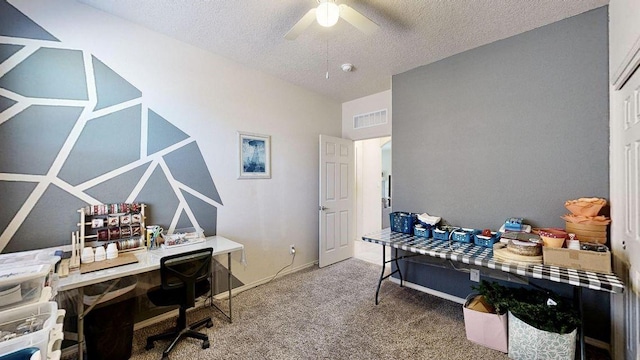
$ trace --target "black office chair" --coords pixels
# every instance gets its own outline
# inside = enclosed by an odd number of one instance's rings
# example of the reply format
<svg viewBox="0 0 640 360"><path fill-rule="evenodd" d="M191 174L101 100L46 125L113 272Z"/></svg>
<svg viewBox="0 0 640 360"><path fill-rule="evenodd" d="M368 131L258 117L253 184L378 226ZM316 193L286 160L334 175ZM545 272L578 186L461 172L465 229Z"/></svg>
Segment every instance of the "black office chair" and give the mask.
<svg viewBox="0 0 640 360"><path fill-rule="evenodd" d="M209 278L211 271L212 247L164 257L161 260L161 286L149 290L147 295L153 304L159 306L180 305L176 328L164 333L148 337L146 346L146 350L153 349L155 341L165 339L173 339L169 346L164 350L162 360L168 359L168 355L178 341L185 336L203 340L202 348L205 349L209 347L208 335L194 331L204 325L208 328L213 326L212 319L208 317L188 326L186 322L186 310L195 306L195 299L209 292L210 288Z"/></svg>

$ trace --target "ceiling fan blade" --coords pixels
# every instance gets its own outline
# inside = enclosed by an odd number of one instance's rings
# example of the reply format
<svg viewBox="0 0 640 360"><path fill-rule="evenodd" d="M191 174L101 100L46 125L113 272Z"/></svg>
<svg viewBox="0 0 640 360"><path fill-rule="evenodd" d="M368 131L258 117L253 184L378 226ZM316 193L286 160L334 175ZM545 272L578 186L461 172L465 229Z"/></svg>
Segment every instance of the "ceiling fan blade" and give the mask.
<svg viewBox="0 0 640 360"><path fill-rule="evenodd" d="M316 8L313 8L306 13L284 36L285 39L290 40L294 40L308 27L315 21L316 17Z"/></svg>
<svg viewBox="0 0 640 360"><path fill-rule="evenodd" d="M369 19L352 8L344 4L339 5L340 11L340 17L364 33L369 35L376 31L380 27L376 23Z"/></svg>

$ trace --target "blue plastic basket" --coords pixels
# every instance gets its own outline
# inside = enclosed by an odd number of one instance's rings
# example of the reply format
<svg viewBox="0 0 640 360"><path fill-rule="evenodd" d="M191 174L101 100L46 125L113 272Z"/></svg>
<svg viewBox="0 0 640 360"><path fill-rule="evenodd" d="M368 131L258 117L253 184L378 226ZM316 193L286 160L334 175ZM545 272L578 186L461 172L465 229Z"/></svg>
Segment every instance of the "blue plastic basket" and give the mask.
<svg viewBox="0 0 640 360"><path fill-rule="evenodd" d="M428 238L432 237L431 236L431 231L430 227L416 227L418 226L414 227L414 236Z"/></svg>
<svg viewBox="0 0 640 360"><path fill-rule="evenodd" d="M392 231L405 233L408 234L413 234L414 225L418 215L410 213L404 212L393 212L389 214L390 218L390 226Z"/></svg>
<svg viewBox="0 0 640 360"><path fill-rule="evenodd" d="M475 234L474 237L474 243L479 246L491 248L500 238L501 235L500 232L492 232L492 233L491 237L483 236L480 234Z"/></svg>
<svg viewBox="0 0 640 360"><path fill-rule="evenodd" d="M514 231L522 231L523 222L523 218L519 218L514 217L506 219L505 224L504 223L505 230Z"/></svg>
<svg viewBox="0 0 640 360"><path fill-rule="evenodd" d="M445 230L437 229L439 228L434 228L432 231L432 235L434 239L439 240L449 240L449 231Z"/></svg>
<svg viewBox="0 0 640 360"><path fill-rule="evenodd" d="M473 229L472 229L460 228L462 229L454 230L451 235L451 239L454 241L468 243L472 242L474 238L474 235L482 233L481 232L481 231Z"/></svg>

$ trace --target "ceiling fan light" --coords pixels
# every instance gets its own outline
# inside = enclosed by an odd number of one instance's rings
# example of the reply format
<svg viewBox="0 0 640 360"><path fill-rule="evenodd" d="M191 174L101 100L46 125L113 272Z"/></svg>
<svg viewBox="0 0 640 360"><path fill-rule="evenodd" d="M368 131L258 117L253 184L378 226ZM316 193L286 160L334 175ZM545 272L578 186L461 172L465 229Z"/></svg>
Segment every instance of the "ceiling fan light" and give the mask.
<svg viewBox="0 0 640 360"><path fill-rule="evenodd" d="M321 1L316 10L316 17L317 21L321 26L326 27L330 27L336 24L339 18L339 6L332 1Z"/></svg>

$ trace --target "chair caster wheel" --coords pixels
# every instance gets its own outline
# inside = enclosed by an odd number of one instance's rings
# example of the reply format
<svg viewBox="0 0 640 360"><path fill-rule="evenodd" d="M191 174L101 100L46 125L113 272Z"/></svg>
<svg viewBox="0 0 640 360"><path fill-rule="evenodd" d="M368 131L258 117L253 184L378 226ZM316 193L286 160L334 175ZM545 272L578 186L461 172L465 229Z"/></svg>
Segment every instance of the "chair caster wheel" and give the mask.
<svg viewBox="0 0 640 360"><path fill-rule="evenodd" d="M169 356L165 354L164 353L161 360L169 360Z"/></svg>
<svg viewBox="0 0 640 360"><path fill-rule="evenodd" d="M213 323L210 319L206 324L206 328L210 328L213 327Z"/></svg>
<svg viewBox="0 0 640 360"><path fill-rule="evenodd" d="M145 347L146 350L150 350L154 348L154 343L152 342L147 342L146 346Z"/></svg>
<svg viewBox="0 0 640 360"><path fill-rule="evenodd" d="M205 340L204 342L203 340L202 349L206 349L210 347L210 344L208 340Z"/></svg>

